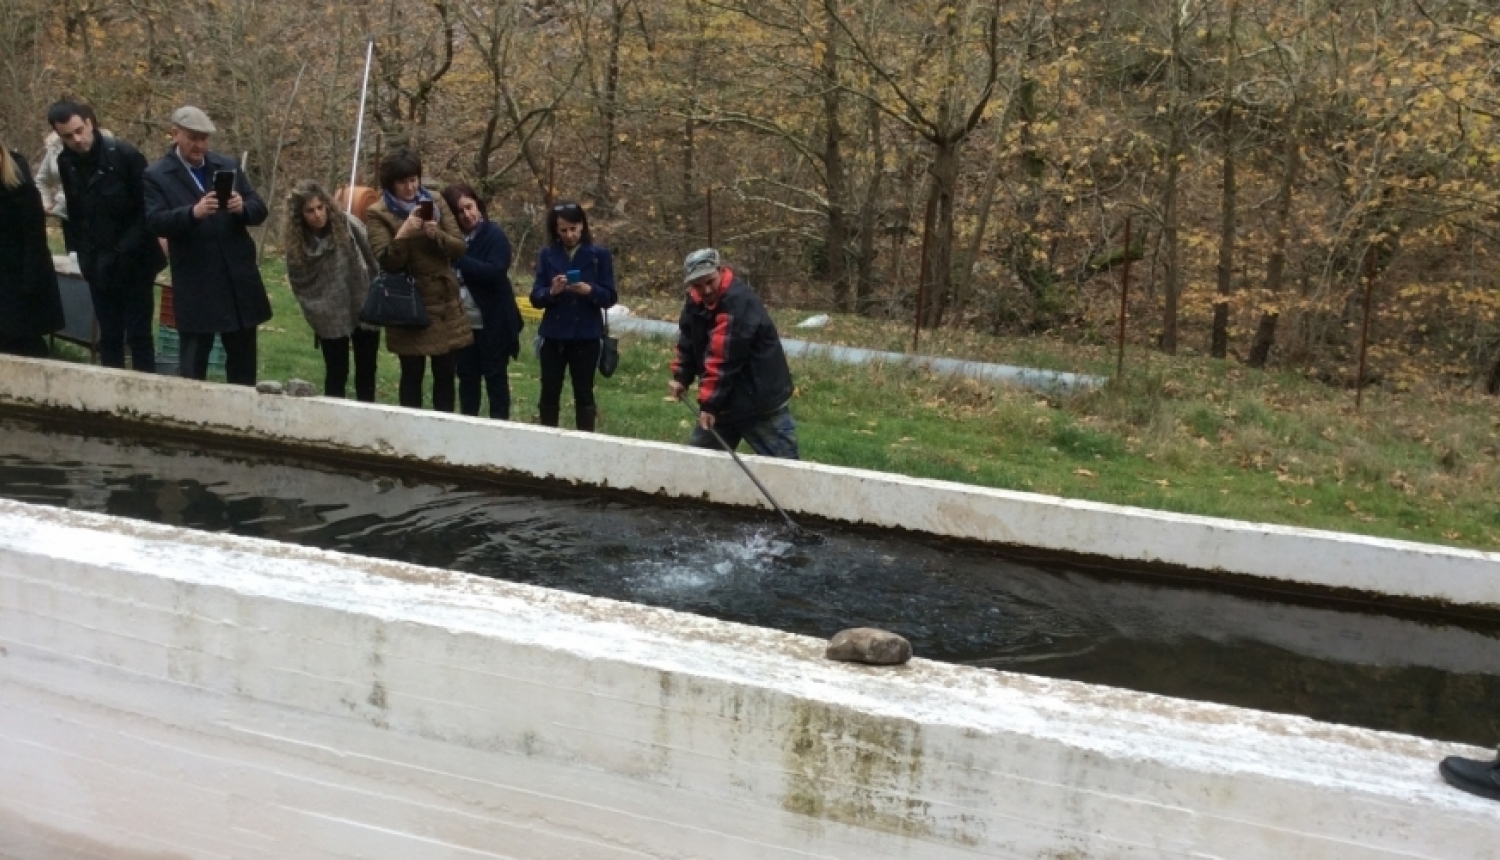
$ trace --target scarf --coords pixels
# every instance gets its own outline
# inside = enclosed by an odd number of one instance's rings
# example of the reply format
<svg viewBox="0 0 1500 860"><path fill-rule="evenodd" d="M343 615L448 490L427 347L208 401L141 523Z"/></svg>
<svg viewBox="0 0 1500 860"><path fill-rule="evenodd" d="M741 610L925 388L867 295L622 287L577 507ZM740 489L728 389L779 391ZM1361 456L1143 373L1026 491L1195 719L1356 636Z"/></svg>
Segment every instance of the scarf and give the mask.
<svg viewBox="0 0 1500 860"><path fill-rule="evenodd" d="M389 190L382 190L382 197L389 211L403 219L410 216L418 203L426 201L433 201L435 197L423 186L419 186L416 196L410 204L405 203L396 198ZM435 222L440 221L441 215L441 209L434 204L433 210Z"/></svg>

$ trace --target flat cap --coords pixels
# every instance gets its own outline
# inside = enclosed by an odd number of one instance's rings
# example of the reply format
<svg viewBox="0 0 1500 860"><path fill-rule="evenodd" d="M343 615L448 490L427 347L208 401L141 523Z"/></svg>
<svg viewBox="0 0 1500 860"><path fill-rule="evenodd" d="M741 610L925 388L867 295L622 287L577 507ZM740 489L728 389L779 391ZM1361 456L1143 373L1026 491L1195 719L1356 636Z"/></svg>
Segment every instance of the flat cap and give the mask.
<svg viewBox="0 0 1500 860"><path fill-rule="evenodd" d="M216 127L204 111L191 105L186 105L175 110L170 118L173 125L189 131L211 134L216 132Z"/></svg>
<svg viewBox="0 0 1500 860"><path fill-rule="evenodd" d="M721 264L720 254L714 248L704 248L693 252L686 257L684 264L684 283L689 284L698 279L718 271Z"/></svg>

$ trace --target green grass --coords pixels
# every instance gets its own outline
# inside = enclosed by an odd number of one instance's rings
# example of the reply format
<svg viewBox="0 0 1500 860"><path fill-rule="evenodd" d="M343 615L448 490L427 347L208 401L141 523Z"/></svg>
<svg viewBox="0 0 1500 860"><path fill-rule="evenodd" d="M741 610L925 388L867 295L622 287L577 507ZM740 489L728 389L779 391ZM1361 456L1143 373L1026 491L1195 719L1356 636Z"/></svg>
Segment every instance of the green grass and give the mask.
<svg viewBox="0 0 1500 860"><path fill-rule="evenodd" d="M1169 511L1320 528L1494 550L1500 545L1500 455L1494 399L1442 390L1367 391L1363 411L1354 411L1352 394L1284 373L1266 373L1204 358L1173 358L1131 349L1123 376L1102 389L1058 396L933 374L903 366L866 367L835 364L825 358L793 362L799 390L792 404L805 460ZM598 382L601 433L679 443L689 434L690 414L665 398L671 343L625 334L617 375ZM1019 340L945 331L924 335L922 352L1104 375L1115 371L1110 351L1040 338ZM261 329L261 379L303 378L321 385L322 361L277 261L264 269L276 317ZM903 326L839 316L824 330L790 330L803 313L781 308L774 313L787 335L903 352L910 344L910 331ZM528 349L510 366L515 420L535 421L538 368ZM397 362L382 348L378 388L380 402L395 403ZM637 315L675 319L674 300L626 298ZM572 418L565 403L563 425Z"/></svg>

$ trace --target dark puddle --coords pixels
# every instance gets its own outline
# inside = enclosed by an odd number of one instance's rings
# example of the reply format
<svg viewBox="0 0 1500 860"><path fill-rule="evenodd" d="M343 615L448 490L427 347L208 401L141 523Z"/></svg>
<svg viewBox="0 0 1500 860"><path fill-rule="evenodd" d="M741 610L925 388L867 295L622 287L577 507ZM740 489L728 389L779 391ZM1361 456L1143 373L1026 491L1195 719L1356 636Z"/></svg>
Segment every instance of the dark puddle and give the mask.
<svg viewBox="0 0 1500 860"><path fill-rule="evenodd" d="M1020 561L991 548L819 524L827 540L818 546L796 546L770 514L523 483L396 475L380 466L211 448L204 444L85 435L25 417L0 417L0 496L212 531L223 531L427 565L663 607L820 637L860 624L890 628L910 638L919 656L1312 717L1316 719L1484 745L1500 738L1500 624L1431 612L1391 614L1347 602L1226 590L1058 562Z"/></svg>

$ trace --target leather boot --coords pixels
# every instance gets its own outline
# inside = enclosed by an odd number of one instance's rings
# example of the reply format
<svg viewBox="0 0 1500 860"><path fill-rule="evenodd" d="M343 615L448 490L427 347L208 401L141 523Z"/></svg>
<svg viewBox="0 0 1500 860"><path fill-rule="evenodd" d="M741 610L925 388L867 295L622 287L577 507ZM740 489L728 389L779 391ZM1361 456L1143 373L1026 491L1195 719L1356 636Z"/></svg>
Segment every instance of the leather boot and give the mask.
<svg viewBox="0 0 1500 860"><path fill-rule="evenodd" d="M558 427L559 423L559 404L548 405L544 404L539 404L539 409L538 424L550 427Z"/></svg>
<svg viewBox="0 0 1500 860"><path fill-rule="evenodd" d="M576 426L578 430L588 432L595 432L597 413L597 408L578 408L576 414Z"/></svg>

